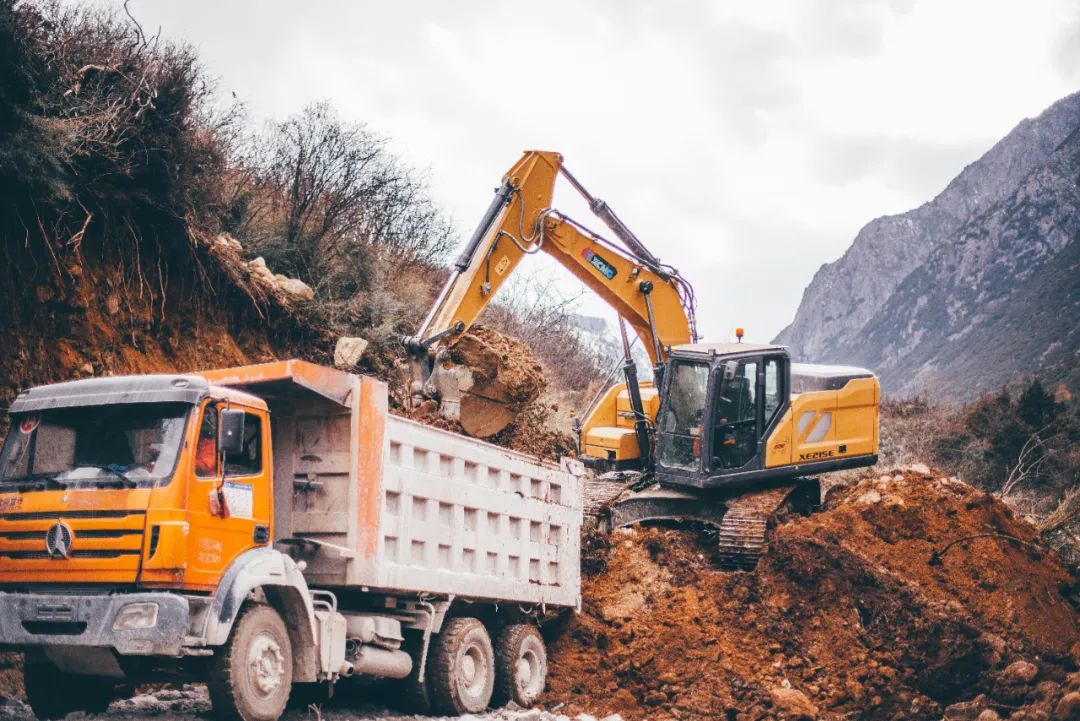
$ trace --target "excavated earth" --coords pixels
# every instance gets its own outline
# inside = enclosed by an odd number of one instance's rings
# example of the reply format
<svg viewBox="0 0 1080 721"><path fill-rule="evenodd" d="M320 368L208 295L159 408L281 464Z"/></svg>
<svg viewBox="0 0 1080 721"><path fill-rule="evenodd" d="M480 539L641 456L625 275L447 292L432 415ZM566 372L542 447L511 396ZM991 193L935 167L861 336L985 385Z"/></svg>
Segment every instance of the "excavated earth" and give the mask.
<svg viewBox="0 0 1080 721"><path fill-rule="evenodd" d="M461 412L463 422L447 420L440 415L437 402L431 399L412 409L394 409L399 413L414 420L443 429L483 438L498 445L549 460L556 460L575 451L574 439L566 433L553 427L549 420L555 409L540 398L548 384L544 370L529 346L518 339L486 326L475 325L455 342L450 351L450 361L468 367L473 376L474 386L462 399Z"/></svg>
<svg viewBox="0 0 1080 721"><path fill-rule="evenodd" d="M583 613L551 632L552 658L547 704L566 702L567 712L618 713L629 719L972 719L1080 719L1080 635L1077 630L1078 578L1038 544L1035 530L996 499L961 482L933 474L899 473L862 480L855 486L834 491L823 512L774 528L769 549L754 573L717 571L707 535L686 530L642 529L587 539Z"/></svg>

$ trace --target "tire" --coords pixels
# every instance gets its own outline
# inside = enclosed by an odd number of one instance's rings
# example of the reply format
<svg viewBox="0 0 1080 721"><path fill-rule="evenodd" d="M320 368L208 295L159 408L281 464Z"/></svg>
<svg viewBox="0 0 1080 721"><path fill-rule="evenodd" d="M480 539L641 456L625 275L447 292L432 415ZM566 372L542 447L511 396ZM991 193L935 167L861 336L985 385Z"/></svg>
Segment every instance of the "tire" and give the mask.
<svg viewBox="0 0 1080 721"><path fill-rule="evenodd" d="M290 695L293 675L293 655L286 626L277 612L265 605L249 605L242 610L232 629L227 643L214 655L207 684L215 717L224 721L277 721L284 710Z"/></svg>
<svg viewBox="0 0 1080 721"><path fill-rule="evenodd" d="M499 633L495 645L495 680L493 706L500 707L512 702L526 709L536 702L545 689L548 666L545 642L536 626L525 624L513 624L506 627Z"/></svg>
<svg viewBox="0 0 1080 721"><path fill-rule="evenodd" d="M464 617L450 620L439 635L434 638L426 670L427 676L425 684L432 707L435 712L447 715L475 714L484 711L490 703L494 686L494 654L489 634L483 624L477 619Z"/></svg>
<svg viewBox="0 0 1080 721"><path fill-rule="evenodd" d="M86 676L62 672L50 662L25 664L23 671L25 692L32 710L38 719L60 719L73 712L104 713L116 695L117 682L113 679L95 676Z"/></svg>

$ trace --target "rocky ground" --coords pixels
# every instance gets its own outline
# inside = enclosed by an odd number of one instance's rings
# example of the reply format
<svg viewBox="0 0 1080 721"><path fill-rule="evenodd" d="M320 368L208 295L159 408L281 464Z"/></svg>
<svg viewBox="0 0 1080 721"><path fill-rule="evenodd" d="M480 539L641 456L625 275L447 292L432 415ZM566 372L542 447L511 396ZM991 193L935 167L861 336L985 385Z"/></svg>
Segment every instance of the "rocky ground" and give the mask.
<svg viewBox="0 0 1080 721"><path fill-rule="evenodd" d="M753 574L720 572L711 561L711 540L686 530L646 529L590 540L583 613L552 634L552 671L545 703L566 702L566 713L618 713L629 719L966 719L1080 719L1080 633L1078 629L1078 577L1038 543L1037 532L997 499L956 480L931 473L902 472L868 478L831 492L823 512L778 526L773 533L769 550Z"/></svg>
<svg viewBox="0 0 1080 721"><path fill-rule="evenodd" d="M204 686L186 685L181 687L161 690L114 703L107 714L78 717L106 721L143 721L169 719L180 721L203 721L210 714L210 701ZM437 718L403 714L388 709L374 693L366 700L352 700L327 706L289 710L282 721L437 721ZM599 719L584 713L571 717L555 711L509 707L478 716L453 717L462 721L623 721L619 715L612 715ZM0 721L33 721L34 717L28 705L18 700L9 700L0 705Z"/></svg>

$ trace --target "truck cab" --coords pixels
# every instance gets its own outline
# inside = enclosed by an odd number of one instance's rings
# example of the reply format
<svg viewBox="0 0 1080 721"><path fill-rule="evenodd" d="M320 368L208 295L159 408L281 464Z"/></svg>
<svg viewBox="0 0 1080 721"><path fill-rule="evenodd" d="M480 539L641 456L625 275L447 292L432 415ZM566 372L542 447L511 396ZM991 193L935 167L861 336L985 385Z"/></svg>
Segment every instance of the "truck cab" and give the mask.
<svg viewBox="0 0 1080 721"><path fill-rule="evenodd" d="M273 501L269 480L270 439L267 405L257 397L229 388L213 388L198 376L163 375L138 378L101 378L34 388L19 395L11 406L11 428L0 458L0 586L10 589L93 579L95 583L144 588L167 586L193 591L212 591L225 568L244 551L267 545ZM219 416L226 409L243 414L241 451L222 455L217 450ZM220 487L229 500L227 517L211 508L212 497Z"/></svg>

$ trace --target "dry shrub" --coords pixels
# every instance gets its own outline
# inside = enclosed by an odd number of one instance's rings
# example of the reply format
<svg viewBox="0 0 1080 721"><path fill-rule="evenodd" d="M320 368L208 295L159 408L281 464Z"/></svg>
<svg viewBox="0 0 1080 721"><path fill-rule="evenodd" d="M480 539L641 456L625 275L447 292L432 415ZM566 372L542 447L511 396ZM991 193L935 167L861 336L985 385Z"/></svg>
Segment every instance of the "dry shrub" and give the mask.
<svg viewBox="0 0 1080 721"><path fill-rule="evenodd" d="M250 256L263 256L273 271L301 279L315 290L315 298L306 311L310 320L340 334L360 331L381 340L402 332L405 321L414 329L434 293L439 266L455 237L450 222L430 201L425 179L389 152L386 140L362 124L346 122L326 103L318 103L247 138L241 145L236 172L230 177L231 200L225 226L244 242ZM387 326L388 311L399 320Z"/></svg>
<svg viewBox="0 0 1080 721"><path fill-rule="evenodd" d="M207 358L243 358L238 346L251 328L269 328L277 311L259 307L252 293L238 286L209 253L205 240L216 235L227 196L222 188L240 117L234 108L215 113L212 90L192 48L148 36L123 8L80 7L48 0L21 3L0 0L0 253L0 296L16 301L0 305L0 396L8 396L21 386L71 377L74 373L143 368L165 369ZM279 335L291 335L297 329L286 319L274 324ZM192 339L216 338L191 349ZM203 354L205 347L222 348L222 353Z"/></svg>

